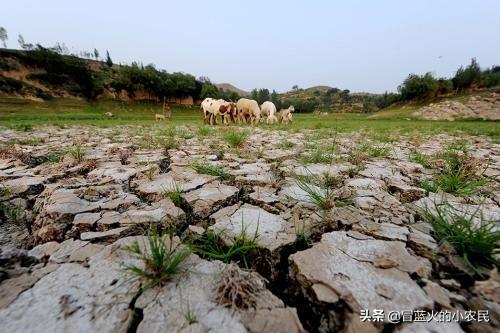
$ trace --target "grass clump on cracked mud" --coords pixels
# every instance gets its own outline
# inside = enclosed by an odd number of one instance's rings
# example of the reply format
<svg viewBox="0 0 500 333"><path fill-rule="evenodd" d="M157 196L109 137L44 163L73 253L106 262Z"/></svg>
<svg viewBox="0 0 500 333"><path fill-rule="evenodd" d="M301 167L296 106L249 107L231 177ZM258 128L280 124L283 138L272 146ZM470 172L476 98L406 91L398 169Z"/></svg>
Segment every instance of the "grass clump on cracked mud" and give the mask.
<svg viewBox="0 0 500 333"><path fill-rule="evenodd" d="M493 265L500 269L500 249L498 245L500 241L500 231L498 227L500 220L492 221L485 220L480 212L477 210L473 212L465 212L458 211L447 202L440 204L434 204L434 207L425 209L423 215L426 221L432 225L436 235L440 242L447 242L453 246L458 255L462 257L468 265L476 271L480 267L491 268Z"/></svg>
<svg viewBox="0 0 500 333"><path fill-rule="evenodd" d="M228 179L230 175L226 172L222 166L211 164L205 163L207 164L200 162L202 161L196 161L192 164L192 167L197 173L201 174L205 174L219 177L223 180Z"/></svg>
<svg viewBox="0 0 500 333"><path fill-rule="evenodd" d="M183 272L182 264L189 256L192 252L187 248L178 246L174 246L173 233L170 233L168 238L160 234L153 228L151 228L147 237L147 243L140 245L136 239L132 244L125 248L135 259L142 261L142 266L131 264L124 265L124 271L135 277L146 281L145 290L167 283L177 274Z"/></svg>
<svg viewBox="0 0 500 333"><path fill-rule="evenodd" d="M480 172L481 167L480 163L469 154L465 146L452 144L445 151L441 156L442 166L439 174L432 180L428 180L421 183L422 188L430 192L436 192L440 190L449 193L461 195L473 195L478 192L481 187L487 183L489 179Z"/></svg>
<svg viewBox="0 0 500 333"><path fill-rule="evenodd" d="M246 228L243 227L240 233L234 237L227 234L226 230L217 231L209 230L202 235L193 236L189 246L193 252L207 258L219 260L225 263L236 262L242 263L245 267L250 268L249 260L253 254L254 250L258 248L258 244L257 240L258 236L258 229L250 238L246 233Z"/></svg>
<svg viewBox="0 0 500 333"><path fill-rule="evenodd" d="M223 136L224 141L226 141L230 146L234 148L241 147L245 144L248 134L246 131L243 131L231 130L226 133Z"/></svg>
<svg viewBox="0 0 500 333"><path fill-rule="evenodd" d="M180 207L180 206L182 202L182 198L181 193L182 195L182 188L177 184L172 184L174 185L169 188L163 188L162 190L162 194L164 198L168 198L173 202L175 206Z"/></svg>

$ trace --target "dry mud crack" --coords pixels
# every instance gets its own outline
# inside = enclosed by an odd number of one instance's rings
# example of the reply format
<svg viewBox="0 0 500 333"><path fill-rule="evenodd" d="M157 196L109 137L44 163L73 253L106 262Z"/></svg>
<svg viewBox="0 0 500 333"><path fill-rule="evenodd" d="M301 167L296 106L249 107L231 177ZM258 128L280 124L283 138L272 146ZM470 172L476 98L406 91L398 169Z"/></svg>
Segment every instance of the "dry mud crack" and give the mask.
<svg viewBox="0 0 500 333"><path fill-rule="evenodd" d="M500 220L500 180L500 145L487 139L434 135L418 140L404 135L392 143L376 141L362 133L323 135L312 129L297 133L254 128L242 148L231 148L221 136L177 138L177 147L166 147L157 143L167 139L160 133L110 129L44 128L28 133L4 129L0 135L0 265L0 330L8 332L92 332L275 332L493 332L499 329L500 279L496 271L471 272L449 244L440 243L433 228L422 216L422 210L444 202L466 215L480 213L489 220ZM144 281L124 274L125 264L144 265L125 249L135 240L147 249L147 232L151 225L167 227L175 233L174 244L186 247L194 237L210 233L221 234L221 246L230 247L239 236L255 240L258 248L252 249L249 263L227 264L203 254L192 253L183 264L184 272L165 284L147 290ZM484 166L481 176L491 177L473 194L431 193L425 183L434 180L442 169L439 155L458 139L466 142L468 157ZM385 316L392 311L489 310L489 322L411 322L361 321L363 310L383 309ZM246 307L239 308L221 302L217 291L228 270L248 281L256 291ZM415 152L436 160L436 164L416 163ZM196 129L186 127L177 131L196 133ZM480 224L478 214L472 219Z"/></svg>

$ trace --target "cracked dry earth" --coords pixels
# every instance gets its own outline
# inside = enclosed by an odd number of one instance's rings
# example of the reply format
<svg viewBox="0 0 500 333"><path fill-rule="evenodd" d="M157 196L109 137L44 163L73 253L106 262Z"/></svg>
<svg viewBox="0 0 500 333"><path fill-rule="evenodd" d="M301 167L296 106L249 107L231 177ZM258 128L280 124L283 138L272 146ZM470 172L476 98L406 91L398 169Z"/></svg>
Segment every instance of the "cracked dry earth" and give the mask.
<svg viewBox="0 0 500 333"><path fill-rule="evenodd" d="M0 135L3 147L0 158L1 204L20 215L16 221L9 221L4 213L0 227L0 332L321 332L496 332L500 325L500 279L495 271L480 279L465 268L459 259L437 242L431 226L420 217L418 208L445 199L458 209L481 212L492 219L500 218L500 185L496 179L483 186L482 194L466 197L429 193L417 185L438 172L409 160L414 148L431 157L458 138L446 135L434 135L419 140L404 136L392 143L378 143L358 132L335 136L336 147L330 162L304 163L317 147L332 147L333 137L317 136L314 129L294 133L256 128L250 131L243 148L231 148L219 135L178 137L179 147L167 150L148 141L162 136L154 133L135 133L132 129L39 128L29 133L3 129ZM257 234L258 252L250 266L264 278L236 266L242 275L249 274L261 285L251 308L230 308L217 302L215 292L226 264L191 254L186 263L187 273L160 287L142 291L141 281L124 276L123 265L137 262L124 248L134 240L143 240L149 223L176 225L177 234L173 241L183 242L193 234L223 230L226 235ZM391 311L436 310L489 310L490 322L454 323L421 322L389 324L360 321L362 309ZM335 180L335 194L340 203L321 212L294 179L297 175L312 177L326 175ZM495 176L500 172L500 146L482 136L467 139L472 156L486 165L485 175ZM389 147L387 157L366 157L355 166L348 157L350 150L360 142ZM195 172L193 162L222 166L229 176L224 178ZM182 192L178 205L164 195L165 189L175 187ZM74 153L58 154L75 149L74 142L79 142L83 158ZM192 313L196 320L188 320L187 312ZM197 131L186 127L183 131Z"/></svg>

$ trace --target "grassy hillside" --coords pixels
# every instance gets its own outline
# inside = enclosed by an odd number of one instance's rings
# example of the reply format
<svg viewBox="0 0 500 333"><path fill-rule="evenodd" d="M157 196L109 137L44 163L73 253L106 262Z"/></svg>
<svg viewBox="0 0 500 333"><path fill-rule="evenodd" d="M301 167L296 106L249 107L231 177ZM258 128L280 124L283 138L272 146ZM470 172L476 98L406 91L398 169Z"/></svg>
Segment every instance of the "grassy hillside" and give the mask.
<svg viewBox="0 0 500 333"><path fill-rule="evenodd" d="M18 50L0 49L0 96L49 99L61 97L93 99L111 97L128 100L161 100L165 97L171 99L185 99L198 100L207 96L219 98L225 98L229 95L234 98L234 93L219 89L206 78L197 80L193 75L177 72L171 73L157 69L151 64L145 66L139 63L133 63L129 65L114 65L111 60L106 62L83 59L73 55L62 54L53 49L39 46L29 50Z"/></svg>
<svg viewBox="0 0 500 333"><path fill-rule="evenodd" d="M348 90L344 90L327 86L316 86L304 89L297 88L280 95L280 99L287 104L306 104L306 108L320 112L371 112L376 111L382 106L377 104L382 95L363 93L352 93Z"/></svg>

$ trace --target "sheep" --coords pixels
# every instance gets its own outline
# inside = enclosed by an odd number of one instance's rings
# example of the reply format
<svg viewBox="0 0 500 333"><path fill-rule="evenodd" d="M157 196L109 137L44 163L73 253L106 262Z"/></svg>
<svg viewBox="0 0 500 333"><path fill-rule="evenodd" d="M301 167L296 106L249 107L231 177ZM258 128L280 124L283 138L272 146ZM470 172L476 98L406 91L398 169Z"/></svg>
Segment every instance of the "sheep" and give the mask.
<svg viewBox="0 0 500 333"><path fill-rule="evenodd" d="M202 102L200 106L201 110L202 109L204 117L204 123L206 124L211 120L210 115L211 104L214 99L210 98L205 98ZM208 116L208 120L207 118Z"/></svg>
<svg viewBox="0 0 500 333"><path fill-rule="evenodd" d="M237 114L237 108L236 103L230 102L224 102L225 103L221 103L218 110L218 114L220 114L222 119L223 123L227 125L231 122L236 122Z"/></svg>
<svg viewBox="0 0 500 333"><path fill-rule="evenodd" d="M229 122L230 116L229 114L232 110L230 103L226 102L225 100L221 99L216 100L211 98L207 98L200 104L204 114L204 123L208 123L212 125L217 124L217 116L220 115L222 119L223 123L227 124Z"/></svg>
<svg viewBox="0 0 500 333"><path fill-rule="evenodd" d="M267 117L266 122L266 123L271 124L278 121L275 115L277 112L276 107L273 102L267 101L261 105L261 116L263 117Z"/></svg>
<svg viewBox="0 0 500 333"><path fill-rule="evenodd" d="M106 112L104 115L110 118L114 116L113 115L111 112Z"/></svg>
<svg viewBox="0 0 500 333"><path fill-rule="evenodd" d="M293 113L295 110L293 106L290 106L286 109L281 109L279 112L279 117L282 124L288 124L288 123L293 121L292 111Z"/></svg>
<svg viewBox="0 0 500 333"><path fill-rule="evenodd" d="M155 114L155 121L164 120L165 120L165 115L159 114Z"/></svg>
<svg viewBox="0 0 500 333"><path fill-rule="evenodd" d="M254 100L244 98L240 98L237 103L237 109L239 121L240 122L244 121L245 122L249 119L251 124L257 124L260 120L261 116L261 112L258 103Z"/></svg>

